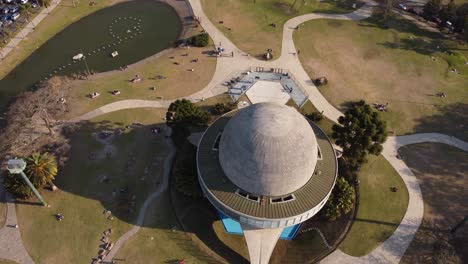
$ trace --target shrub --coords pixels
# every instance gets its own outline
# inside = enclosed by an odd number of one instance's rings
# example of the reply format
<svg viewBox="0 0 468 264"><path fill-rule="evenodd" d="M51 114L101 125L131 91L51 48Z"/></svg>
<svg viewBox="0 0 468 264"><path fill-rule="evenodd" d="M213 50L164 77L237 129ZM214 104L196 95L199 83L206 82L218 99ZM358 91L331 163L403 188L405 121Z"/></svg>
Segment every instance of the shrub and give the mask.
<svg viewBox="0 0 468 264"><path fill-rule="evenodd" d="M308 115L305 116L310 120L314 122L318 122L322 120L323 118L323 114L318 112L314 112Z"/></svg>
<svg viewBox="0 0 468 264"><path fill-rule="evenodd" d="M223 103L217 103L212 107L211 112L214 115L221 115L231 111L233 109L232 105Z"/></svg>
<svg viewBox="0 0 468 264"><path fill-rule="evenodd" d="M173 173L175 177L175 182L176 190L186 196L191 197L197 198L202 196L202 192L199 186L198 181L196 163L196 148L186 141L185 142L181 150L178 152L176 161L174 166Z"/></svg>
<svg viewBox="0 0 468 264"><path fill-rule="evenodd" d="M327 202L324 209L326 217L330 220L335 220L341 216L350 212L353 207L353 203L354 195L353 189L349 183L342 177L338 177L337 181L328 201Z"/></svg>
<svg viewBox="0 0 468 264"><path fill-rule="evenodd" d="M166 114L166 124L172 128L172 136L174 143L178 146L184 142L186 137L190 135L190 128L194 126L206 125L209 119L208 113L203 111L197 106L190 101L185 99L180 99L182 100L177 100L170 105Z"/></svg>
<svg viewBox="0 0 468 264"><path fill-rule="evenodd" d="M209 35L206 33L201 33L203 34L199 34L192 37L190 41L191 44L196 47L204 47L208 46L209 42Z"/></svg>
<svg viewBox="0 0 468 264"><path fill-rule="evenodd" d="M33 195L32 191L19 174L15 174L5 173L4 177L3 178L3 183L5 190L12 194L16 197L18 198L25 199L29 198Z"/></svg>

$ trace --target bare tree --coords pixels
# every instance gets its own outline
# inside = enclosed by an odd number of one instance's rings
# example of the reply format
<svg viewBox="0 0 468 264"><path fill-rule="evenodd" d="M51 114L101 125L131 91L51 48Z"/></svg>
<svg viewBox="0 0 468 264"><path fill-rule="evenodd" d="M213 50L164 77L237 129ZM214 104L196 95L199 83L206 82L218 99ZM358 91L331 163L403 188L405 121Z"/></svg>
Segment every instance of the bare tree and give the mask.
<svg viewBox="0 0 468 264"><path fill-rule="evenodd" d="M15 100L9 108L6 117L7 124L1 133L0 144L0 150L3 155L8 154L20 156L26 156L33 152L47 145L55 144L59 145L67 140L60 134L56 132L61 130L61 120L68 111L68 105L67 100L71 87L69 80L63 77L54 77L40 85L36 91L30 91L20 94Z"/></svg>
<svg viewBox="0 0 468 264"><path fill-rule="evenodd" d="M387 21L391 14L393 7L393 0L385 0L384 13L383 11L384 21Z"/></svg>

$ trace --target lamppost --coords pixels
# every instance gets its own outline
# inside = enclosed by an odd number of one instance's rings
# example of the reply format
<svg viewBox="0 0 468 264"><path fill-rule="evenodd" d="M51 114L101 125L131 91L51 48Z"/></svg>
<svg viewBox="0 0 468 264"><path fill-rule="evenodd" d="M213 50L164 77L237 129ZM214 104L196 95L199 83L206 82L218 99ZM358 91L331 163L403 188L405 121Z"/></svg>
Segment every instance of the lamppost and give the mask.
<svg viewBox="0 0 468 264"><path fill-rule="evenodd" d="M26 167L26 162L22 159L10 159L7 163L7 168L10 173L15 174L19 174L21 175L23 179L32 190L36 196L41 202L44 206L48 206L48 205L37 190L30 181L23 171Z"/></svg>

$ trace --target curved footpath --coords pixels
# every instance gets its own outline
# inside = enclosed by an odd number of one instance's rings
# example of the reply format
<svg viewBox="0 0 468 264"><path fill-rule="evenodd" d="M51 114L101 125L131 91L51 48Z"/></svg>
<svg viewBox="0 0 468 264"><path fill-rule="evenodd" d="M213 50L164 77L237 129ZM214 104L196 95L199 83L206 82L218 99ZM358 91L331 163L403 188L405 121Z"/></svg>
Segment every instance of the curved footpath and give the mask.
<svg viewBox="0 0 468 264"><path fill-rule="evenodd" d="M416 177L403 161L397 158L398 150L400 147L413 144L428 142L441 143L453 146L462 150L468 152L468 143L451 136L437 133L423 133L410 135L393 137L389 137L383 146L383 150L382 154L399 174L402 178L408 190L409 196L408 206L405 214L401 222L392 235L384 242L366 256L358 257L350 256L338 249L320 262L325 264L346 263L354 263L358 264L363 263L399 263L405 252L412 241L422 221L424 212L424 203L420 187Z"/></svg>
<svg viewBox="0 0 468 264"><path fill-rule="evenodd" d="M323 97L303 68L297 56L293 40L293 34L296 27L302 23L314 19L327 19L360 20L368 18L372 13L372 8L378 4L371 0L365 0L365 5L352 13L336 15L328 14L308 14L290 19L284 24L281 56L275 61L260 61L249 56L238 48L215 27L204 13L199 0L187 0L191 5L195 16L199 18L202 26L210 35L216 45L220 45L228 52L233 52L235 57L222 57L218 59L214 76L208 85L200 91L185 98L193 101L197 101L228 92L227 88L221 84L232 74L248 70L251 66L273 68L281 68L289 70L296 78L301 86L305 89L315 107L331 120L336 121L342 114ZM424 205L420 188L415 176L402 160L396 158L398 148L405 145L426 142L437 142L451 145L468 152L468 143L446 135L434 133L428 133L405 136L389 137L384 145L383 155L401 176L405 183L409 193L409 201L407 210L401 223L391 237L366 256L360 257L353 257L337 250L324 259L321 263L398 263L411 242L422 220ZM125 109L148 107L167 108L173 100L148 101L150 100L121 100L101 107L95 110L70 120L72 122L87 120L112 112ZM125 242L137 232L143 223L145 214L149 204L165 190L168 184L169 170L173 155L174 148L172 147L171 154L166 158L162 185L146 200L141 209L135 226L120 238L105 260L110 261ZM25 260L19 263L31 263L29 255L23 253ZM14 215L14 223L16 218L13 205L7 215ZM0 258L10 258L3 252L0 247ZM6 240L0 235L0 242Z"/></svg>
<svg viewBox="0 0 468 264"><path fill-rule="evenodd" d="M217 63L214 75L211 81L200 91L184 98L193 101L198 101L202 99L222 94L227 92L227 87L222 84L232 75L244 72L252 67L279 68L286 69L296 78L299 83L306 91L314 106L326 116L332 120L337 120L341 113L326 100L312 82L310 78L303 68L298 58L293 39L293 34L296 27L304 22L315 19L331 19L354 20L362 20L368 18L372 14L372 10L376 3L371 0L366 0L364 5L359 9L348 14L341 14L337 15L327 14L308 14L293 18L287 21L283 28L282 50L279 58L273 61L262 61L249 56L232 43L226 36L214 26L203 11L200 0L187 0L190 4L193 10L194 15L198 18L203 29L209 34L216 46L221 46L226 49L226 53L234 52L234 57L219 57ZM106 113L131 108L156 107L168 107L173 100L142 100L132 99L126 100L118 101L105 105L85 114L72 119L71 122L77 122L83 120L88 120Z"/></svg>
<svg viewBox="0 0 468 264"><path fill-rule="evenodd" d="M153 201L162 193L167 189L169 182L169 178L173 160L176 153L176 149L172 142L171 138L167 138L167 143L170 149L170 151L164 162L163 172L162 177L163 179L161 184L145 201L141 207L139 213L137 220L132 229L128 231L118 239L113 247L109 253L104 260L106 263L111 263L116 254L121 247L132 237L139 231L141 227L144 223L146 212Z"/></svg>
<svg viewBox="0 0 468 264"><path fill-rule="evenodd" d="M34 263L32 259L26 250L22 242L20 233L19 228L15 228L14 226L17 225L17 219L15 207L15 199L8 193L4 192L3 188L3 184L0 184L0 202L5 202L7 206L7 213L5 222L4 226L0 227L0 259L5 259L12 260L18 263L23 264L30 264Z"/></svg>

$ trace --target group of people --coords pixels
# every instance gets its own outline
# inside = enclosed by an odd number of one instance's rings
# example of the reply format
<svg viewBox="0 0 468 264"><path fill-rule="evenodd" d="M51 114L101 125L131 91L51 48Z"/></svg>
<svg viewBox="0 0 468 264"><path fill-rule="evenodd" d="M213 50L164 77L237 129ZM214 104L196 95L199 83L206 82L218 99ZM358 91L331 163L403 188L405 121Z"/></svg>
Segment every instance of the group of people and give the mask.
<svg viewBox="0 0 468 264"><path fill-rule="evenodd" d="M375 103L373 105L374 108L381 112L385 112L387 111L387 107L389 103L388 102L384 105L385 104Z"/></svg>

